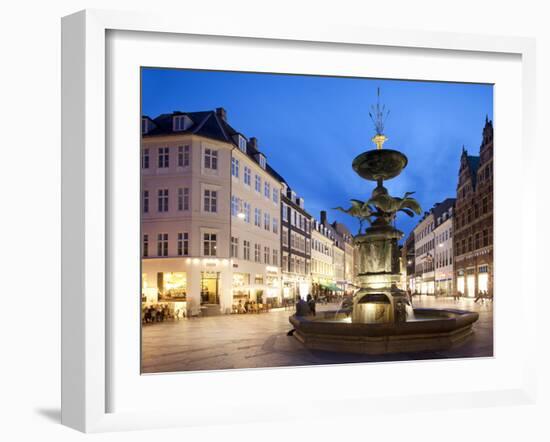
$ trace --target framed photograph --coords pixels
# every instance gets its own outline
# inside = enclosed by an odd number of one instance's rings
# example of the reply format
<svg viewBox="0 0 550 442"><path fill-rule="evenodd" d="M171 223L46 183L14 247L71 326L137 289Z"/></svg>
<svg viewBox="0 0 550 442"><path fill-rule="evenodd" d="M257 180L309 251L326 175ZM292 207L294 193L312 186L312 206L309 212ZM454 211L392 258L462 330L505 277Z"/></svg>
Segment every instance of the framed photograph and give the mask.
<svg viewBox="0 0 550 442"><path fill-rule="evenodd" d="M198 19L185 25L170 17L85 10L63 19L63 131L62 422L85 432L272 420L312 416L327 406L342 416L420 407L430 409L532 402L535 388L533 351L535 325L527 310L536 304L533 280L519 264L532 255L536 244L525 240L528 212L520 209L513 221L509 216L509 200L533 208L534 191L518 184L534 155L534 42L529 39L309 26L302 29L254 23L214 23ZM519 239L509 242L510 228Z"/></svg>

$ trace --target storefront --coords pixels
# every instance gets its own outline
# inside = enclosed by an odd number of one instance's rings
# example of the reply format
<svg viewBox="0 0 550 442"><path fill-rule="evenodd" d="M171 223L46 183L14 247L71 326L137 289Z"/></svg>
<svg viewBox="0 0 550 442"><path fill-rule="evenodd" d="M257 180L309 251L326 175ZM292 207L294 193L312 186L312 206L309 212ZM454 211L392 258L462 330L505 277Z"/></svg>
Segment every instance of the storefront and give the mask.
<svg viewBox="0 0 550 442"><path fill-rule="evenodd" d="M214 272L203 271L201 274L201 304L220 304L219 295L219 281L220 277L219 272Z"/></svg>
<svg viewBox="0 0 550 442"><path fill-rule="evenodd" d="M489 293L489 266L487 265L482 265L478 267L478 291L483 292Z"/></svg>
<svg viewBox="0 0 550 442"><path fill-rule="evenodd" d="M242 273L234 272L232 278L233 304L238 304L240 300L241 305L250 300L250 273Z"/></svg>

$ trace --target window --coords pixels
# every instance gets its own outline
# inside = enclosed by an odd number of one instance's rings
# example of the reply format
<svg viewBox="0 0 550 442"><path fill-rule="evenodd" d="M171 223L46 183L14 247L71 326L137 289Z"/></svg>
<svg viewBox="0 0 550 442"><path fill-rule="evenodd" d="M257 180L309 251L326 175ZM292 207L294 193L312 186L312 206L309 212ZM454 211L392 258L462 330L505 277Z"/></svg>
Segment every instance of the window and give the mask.
<svg viewBox="0 0 550 442"><path fill-rule="evenodd" d="M186 125L185 116L174 116L173 119L173 131L182 131L186 130Z"/></svg>
<svg viewBox="0 0 550 442"><path fill-rule="evenodd" d="M169 166L169 148L167 147L162 147L158 149L158 168L168 168Z"/></svg>
<svg viewBox="0 0 550 442"><path fill-rule="evenodd" d="M143 193L143 211L144 213L148 213L149 211L149 192L148 190L144 190Z"/></svg>
<svg viewBox="0 0 550 442"><path fill-rule="evenodd" d="M484 214L488 212L488 199L486 196L482 201L482 210ZM488 170L487 168L486 170Z"/></svg>
<svg viewBox="0 0 550 442"><path fill-rule="evenodd" d="M231 199L231 212L232 216L237 216L239 212L239 200L236 196L232 196Z"/></svg>
<svg viewBox="0 0 550 442"><path fill-rule="evenodd" d="M283 227L282 230L282 242L283 246L288 246L288 229L285 227Z"/></svg>
<svg viewBox="0 0 550 442"><path fill-rule="evenodd" d="M281 266L283 271L287 271L289 270L288 265L289 262L288 258L288 254L287 253L283 253L282 258Z"/></svg>
<svg viewBox="0 0 550 442"><path fill-rule="evenodd" d="M283 221L287 221L288 223L288 207L287 205L283 203Z"/></svg>
<svg viewBox="0 0 550 442"><path fill-rule="evenodd" d="M179 146L178 149L178 167L188 167L190 164L190 148L189 144L184 146Z"/></svg>
<svg viewBox="0 0 550 442"><path fill-rule="evenodd" d="M489 245L489 236L488 231L487 229L483 231L483 246L485 247Z"/></svg>
<svg viewBox="0 0 550 442"><path fill-rule="evenodd" d="M278 234L278 219L274 217L272 221L272 230L274 234Z"/></svg>
<svg viewBox="0 0 550 442"><path fill-rule="evenodd" d="M259 156L259 160L260 166L264 169L266 169L266 158L262 155Z"/></svg>
<svg viewBox="0 0 550 442"><path fill-rule="evenodd" d="M239 241L238 238L234 237L231 237L231 257L238 258L238 245Z"/></svg>
<svg viewBox="0 0 550 442"><path fill-rule="evenodd" d="M255 208L255 220L254 222L255 226L260 227L261 227L261 211L259 208Z"/></svg>
<svg viewBox="0 0 550 442"><path fill-rule="evenodd" d="M213 233L204 233L203 236L203 252L204 256L216 256L217 242L217 234Z"/></svg>
<svg viewBox="0 0 550 442"><path fill-rule="evenodd" d="M235 158L232 158L231 171L233 177L239 178L239 160Z"/></svg>
<svg viewBox="0 0 550 442"><path fill-rule="evenodd" d="M142 150L142 152L141 165L142 169L149 169L149 160L150 158L149 154L149 150L150 149L146 148Z"/></svg>
<svg viewBox="0 0 550 442"><path fill-rule="evenodd" d="M188 256L189 254L189 236L188 232L181 232L183 233L178 233L178 241L177 246L178 256Z"/></svg>
<svg viewBox="0 0 550 442"><path fill-rule="evenodd" d="M244 169L244 183L249 186L251 185L251 170L249 167L245 166Z"/></svg>
<svg viewBox="0 0 550 442"><path fill-rule="evenodd" d="M180 211L185 210L189 210L189 188L178 188L178 210Z"/></svg>
<svg viewBox="0 0 550 442"><path fill-rule="evenodd" d="M255 175L255 189L257 192L261 192L261 177L259 175Z"/></svg>
<svg viewBox="0 0 550 442"><path fill-rule="evenodd" d="M264 229L268 231L270 230L270 225L271 221L270 218L270 214L268 213L264 213Z"/></svg>
<svg viewBox="0 0 550 442"><path fill-rule="evenodd" d="M143 257L148 257L149 255L149 238L148 234L144 234L143 237L143 247L142 251Z"/></svg>
<svg viewBox="0 0 550 442"><path fill-rule="evenodd" d="M254 251L254 261L257 262L261 262L261 248L260 244L255 244Z"/></svg>
<svg viewBox="0 0 550 442"><path fill-rule="evenodd" d="M250 260L250 241L244 240L243 243L243 258L246 260Z"/></svg>
<svg viewBox="0 0 550 442"><path fill-rule="evenodd" d="M147 118L142 118L141 123L141 130L142 134L146 134L148 131L149 126Z"/></svg>
<svg viewBox="0 0 550 442"><path fill-rule="evenodd" d="M157 255L160 256L168 256L168 234L166 233L159 233L157 237Z"/></svg>
<svg viewBox="0 0 550 442"><path fill-rule="evenodd" d="M269 199L271 195L271 187L269 183L268 182L264 182L264 196Z"/></svg>
<svg viewBox="0 0 550 442"><path fill-rule="evenodd" d="M275 266L279 266L279 256L278 251L277 249L273 249L272 252L272 264Z"/></svg>
<svg viewBox="0 0 550 442"><path fill-rule="evenodd" d="M168 189L159 189L158 192L158 212L168 212Z"/></svg>
<svg viewBox="0 0 550 442"><path fill-rule="evenodd" d="M273 188L272 191L272 198L274 203L277 204L279 203L279 192L277 188Z"/></svg>
<svg viewBox="0 0 550 442"><path fill-rule="evenodd" d="M481 245L480 242L480 236L479 232L477 233L475 233L475 249L479 249Z"/></svg>
<svg viewBox="0 0 550 442"><path fill-rule="evenodd" d="M472 236L471 236L469 237L468 238L468 251L472 251L473 247L472 240Z"/></svg>
<svg viewBox="0 0 550 442"><path fill-rule="evenodd" d="M216 170L218 169L218 151L213 149L207 148L204 151L204 167L205 169Z"/></svg>
<svg viewBox="0 0 550 442"><path fill-rule="evenodd" d="M213 213L217 213L217 192L218 191L214 190L205 189L204 192L204 211L206 212Z"/></svg>
<svg viewBox="0 0 550 442"><path fill-rule="evenodd" d="M245 219L244 217L245 222L250 223L251 209L250 203L244 202L244 211Z"/></svg>
<svg viewBox="0 0 550 442"><path fill-rule="evenodd" d="M269 264L270 262L270 248L266 246L265 248L264 246L264 262L265 264Z"/></svg>
<svg viewBox="0 0 550 442"><path fill-rule="evenodd" d="M247 149L247 144L246 140L243 136L239 135L238 138L238 142L239 148L242 152L246 153Z"/></svg>

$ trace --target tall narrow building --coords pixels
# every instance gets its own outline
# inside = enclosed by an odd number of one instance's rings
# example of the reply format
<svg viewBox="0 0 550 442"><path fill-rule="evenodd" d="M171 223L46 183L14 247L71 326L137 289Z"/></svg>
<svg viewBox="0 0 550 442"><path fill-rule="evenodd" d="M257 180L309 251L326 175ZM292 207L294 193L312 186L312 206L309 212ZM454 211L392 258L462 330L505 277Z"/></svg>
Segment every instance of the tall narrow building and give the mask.
<svg viewBox="0 0 550 442"><path fill-rule="evenodd" d="M456 290L466 297L474 297L480 292L486 292L491 297L493 293L493 124L487 117L483 130L479 156L472 156L463 148L460 162L454 221L454 277Z"/></svg>

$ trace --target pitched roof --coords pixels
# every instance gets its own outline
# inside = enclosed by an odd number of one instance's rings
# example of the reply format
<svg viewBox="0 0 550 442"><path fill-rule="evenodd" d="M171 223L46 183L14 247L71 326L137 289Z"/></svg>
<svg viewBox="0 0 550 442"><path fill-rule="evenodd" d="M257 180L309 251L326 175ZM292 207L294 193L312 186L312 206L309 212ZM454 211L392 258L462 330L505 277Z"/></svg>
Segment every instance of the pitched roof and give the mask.
<svg viewBox="0 0 550 442"><path fill-rule="evenodd" d="M436 204L432 209L432 211L436 225L437 225L437 221L440 216L447 211L452 207L455 205L456 199L454 198L448 198L446 199L440 203Z"/></svg>
<svg viewBox="0 0 550 442"><path fill-rule="evenodd" d="M209 111L187 112L175 111L171 113L162 114L152 120L155 126L142 136L146 138L163 135L171 135L192 134L233 144L238 147L238 143L235 139L235 135L244 135L235 129L223 118L214 110ZM190 119L192 123L186 130L173 131L173 116L186 116ZM258 154L264 155L254 144L249 141L247 143L246 154L254 161L259 164ZM266 171L277 180L286 184L284 178L279 174L268 164L266 164ZM150 118L144 115L143 118Z"/></svg>

